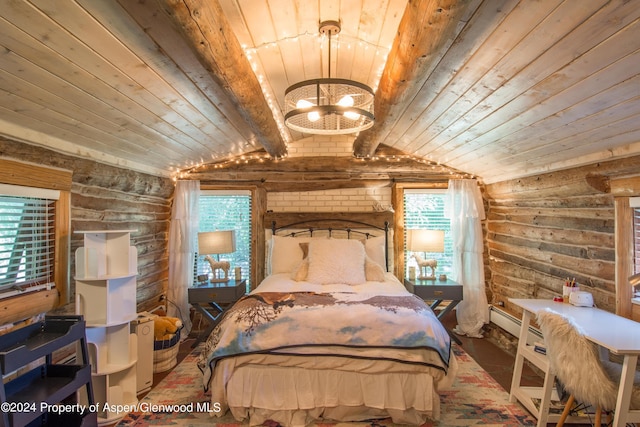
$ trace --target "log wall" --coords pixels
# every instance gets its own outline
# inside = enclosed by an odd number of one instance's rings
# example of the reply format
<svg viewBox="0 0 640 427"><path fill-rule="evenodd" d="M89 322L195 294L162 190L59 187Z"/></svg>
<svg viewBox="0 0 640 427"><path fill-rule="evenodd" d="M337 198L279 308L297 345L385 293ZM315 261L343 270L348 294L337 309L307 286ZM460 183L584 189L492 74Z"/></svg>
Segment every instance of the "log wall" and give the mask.
<svg viewBox="0 0 640 427"><path fill-rule="evenodd" d="M174 185L170 179L150 175L106 165L90 160L73 157L31 145L0 138L0 156L73 171L71 194L71 221L70 294L73 300L74 290L75 250L82 245L82 235L73 232L80 230L136 229L132 234L132 243L138 250L137 302L139 311L148 310L158 305L161 297L166 291L168 276L168 258L167 245L171 207Z"/></svg>
<svg viewBox="0 0 640 427"><path fill-rule="evenodd" d="M486 194L488 201L487 241L490 268L489 282L491 302L504 304L509 311L520 312L508 303L508 298L552 298L557 295L562 295L562 287L567 278L575 278L581 289L592 293L597 306L611 312L616 312L615 257L615 217L614 198L608 187L609 176L618 170L621 162L606 162L562 171L486 185Z"/></svg>

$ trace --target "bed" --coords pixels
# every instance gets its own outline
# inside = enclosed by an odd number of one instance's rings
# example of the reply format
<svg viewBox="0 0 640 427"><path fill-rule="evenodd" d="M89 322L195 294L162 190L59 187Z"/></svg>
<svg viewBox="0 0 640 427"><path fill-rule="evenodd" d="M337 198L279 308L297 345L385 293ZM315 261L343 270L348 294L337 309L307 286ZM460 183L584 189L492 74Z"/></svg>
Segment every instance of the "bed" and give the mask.
<svg viewBox="0 0 640 427"><path fill-rule="evenodd" d="M409 292L389 270L389 251L388 226L379 237L367 230L380 228L364 224L357 224L368 231L356 230L350 226L343 231L331 228L320 234L318 228L277 235L288 227L277 228L274 223L268 251L269 275L251 292L238 301L226 314L207 340L198 360L205 388L211 395L211 403L223 410L212 415L222 416L228 409L237 420L258 426L270 420L284 426L303 426L319 420L359 421L392 417L394 423L419 425L439 417L439 391L451 385L457 369L448 334L427 304Z"/></svg>

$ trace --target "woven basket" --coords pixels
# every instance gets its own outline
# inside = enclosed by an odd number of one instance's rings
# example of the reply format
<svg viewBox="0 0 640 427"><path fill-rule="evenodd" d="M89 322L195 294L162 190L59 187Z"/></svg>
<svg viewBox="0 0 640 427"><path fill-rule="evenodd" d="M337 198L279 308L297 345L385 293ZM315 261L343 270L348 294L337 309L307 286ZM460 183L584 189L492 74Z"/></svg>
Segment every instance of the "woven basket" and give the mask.
<svg viewBox="0 0 640 427"><path fill-rule="evenodd" d="M173 368L177 363L177 357L179 349L179 345L173 345L175 346L164 349L158 350L154 350L154 357L153 372L156 373L164 372Z"/></svg>
<svg viewBox="0 0 640 427"><path fill-rule="evenodd" d="M177 357L179 350L179 341L182 327L176 332L174 337L170 340L154 341L154 361L153 372L155 373L164 372L174 367L177 363Z"/></svg>

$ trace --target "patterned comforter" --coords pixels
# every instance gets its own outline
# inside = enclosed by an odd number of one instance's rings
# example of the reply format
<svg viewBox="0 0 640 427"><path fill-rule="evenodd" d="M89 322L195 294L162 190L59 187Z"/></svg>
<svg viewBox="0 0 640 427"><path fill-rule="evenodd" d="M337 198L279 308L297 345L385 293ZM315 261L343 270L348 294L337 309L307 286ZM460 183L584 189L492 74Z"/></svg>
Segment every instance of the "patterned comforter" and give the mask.
<svg viewBox="0 0 640 427"><path fill-rule="evenodd" d="M288 355L323 356L392 361L403 364L428 366L446 375L450 361L450 337L433 312L422 300L411 294L378 295L369 293L335 292L263 292L246 295L228 310L207 341L205 348L199 358L198 366L203 373L203 384L207 387L216 365L220 360L236 356L257 355Z"/></svg>

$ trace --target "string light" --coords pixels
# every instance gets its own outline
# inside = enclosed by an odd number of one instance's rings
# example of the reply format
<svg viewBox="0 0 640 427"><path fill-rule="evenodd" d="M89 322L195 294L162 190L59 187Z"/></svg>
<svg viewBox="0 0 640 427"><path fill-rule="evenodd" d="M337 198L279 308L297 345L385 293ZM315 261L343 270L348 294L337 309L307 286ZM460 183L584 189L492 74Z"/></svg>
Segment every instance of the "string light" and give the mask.
<svg viewBox="0 0 640 427"><path fill-rule="evenodd" d="M245 44L241 46L256 76L267 104L271 110L280 134L286 146L292 141L288 129L284 123L284 117L269 83L259 58L259 52L263 51L267 52L272 49L279 49L282 44L289 43L299 43L302 37L312 37L322 44L322 38L327 36L318 32L306 32L296 35L283 37L277 41L266 42L250 47ZM266 153L259 153L248 155L243 155L238 158L229 158L227 153L218 155L211 153L211 160L206 164L202 158L199 164L191 164L181 169L176 167L172 174L173 182L210 169L217 170L236 166L241 164L248 165L253 162L262 163L269 161L276 163L284 159L284 157L273 157ZM371 67L376 70L375 75L375 83L371 87L376 91L392 46L382 46L341 33L335 41L338 48L343 47L349 50L355 47L366 50L375 49L375 62L380 61L379 67ZM450 175L460 178L473 178L474 175L467 174L442 165L441 162L427 158L398 154L390 155L378 154L380 155L353 158L361 162L375 162L384 161L389 162L412 161L429 166L433 170L444 167Z"/></svg>
<svg viewBox="0 0 640 427"><path fill-rule="evenodd" d="M270 160L276 163L284 159L283 158L273 157L266 153L257 153L249 155L243 155L236 158L229 158L215 162L206 163L202 162L196 165L193 165L181 170L176 170L173 178L174 182L178 176L180 179L188 177L193 174L205 172L210 169L216 170L234 167L241 165L248 165L254 162L261 163ZM433 171L438 168L445 169L441 172L447 173L453 177L472 179L474 175L459 171L443 165L439 162L407 154L395 154L389 155L379 154L379 155L363 157L356 157L352 159L361 162L392 162L411 161L429 166Z"/></svg>

